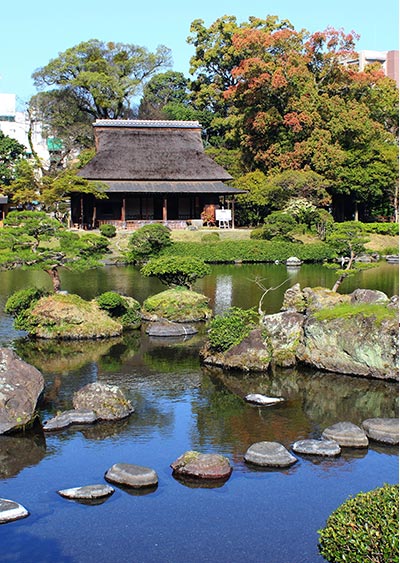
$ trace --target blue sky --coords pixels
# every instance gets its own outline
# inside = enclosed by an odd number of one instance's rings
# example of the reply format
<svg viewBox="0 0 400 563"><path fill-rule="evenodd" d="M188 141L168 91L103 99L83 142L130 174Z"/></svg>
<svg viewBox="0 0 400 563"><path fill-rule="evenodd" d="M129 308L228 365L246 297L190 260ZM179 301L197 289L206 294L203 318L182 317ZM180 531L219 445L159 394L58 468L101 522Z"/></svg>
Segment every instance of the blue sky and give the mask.
<svg viewBox="0 0 400 563"><path fill-rule="evenodd" d="M207 26L223 15L235 15L239 22L246 21L249 16L264 17L268 14L276 15L281 19L289 19L296 29L304 28L310 31L322 30L329 26L343 28L347 32L355 30L361 37L357 45L359 49L387 50L398 49L398 0L274 0L203 0L196 2L177 0L117 0L69 0L63 3L52 0L19 0L15 2L4 2L1 9L0 54L0 93L17 93L20 103L26 101L36 92L31 77L33 71L45 65L60 52L81 42L94 38L102 40L137 44L152 50L162 43L171 49L174 61L173 68L189 76L189 60L194 51L186 42L192 20L201 18Z"/></svg>

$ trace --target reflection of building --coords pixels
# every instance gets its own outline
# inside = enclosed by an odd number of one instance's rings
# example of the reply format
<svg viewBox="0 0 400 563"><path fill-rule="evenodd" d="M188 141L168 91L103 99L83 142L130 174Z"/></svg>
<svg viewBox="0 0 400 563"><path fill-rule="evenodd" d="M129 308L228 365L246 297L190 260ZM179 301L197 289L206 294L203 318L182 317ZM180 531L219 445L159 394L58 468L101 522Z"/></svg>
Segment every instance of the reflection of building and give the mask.
<svg viewBox="0 0 400 563"><path fill-rule="evenodd" d="M207 213L215 223L215 210L220 206L220 198L231 197L242 192L225 184L231 177L225 170L204 153L201 137L201 125L196 121L97 120L94 125L97 154L80 172L85 179L106 183L108 199L97 200L91 195L78 194L71 199L72 222L79 225L95 226L99 224L108 223L125 228L137 228L149 222L161 222L173 228L185 228L188 221L198 219Z"/></svg>
<svg viewBox="0 0 400 563"><path fill-rule="evenodd" d="M358 52L354 58L346 61L346 65L353 65L357 67L359 71L363 71L368 64L379 63L386 76L396 81L398 88L399 86L399 50L383 51L363 50Z"/></svg>
<svg viewBox="0 0 400 563"><path fill-rule="evenodd" d="M16 94L10 94L0 93L0 130L6 135L16 140L21 144L25 146L29 155L31 151L28 139L30 124L29 118L27 112L16 111ZM33 148L41 159L46 163L49 158L49 153L46 142L42 135L41 125L37 122L32 123L31 135Z"/></svg>

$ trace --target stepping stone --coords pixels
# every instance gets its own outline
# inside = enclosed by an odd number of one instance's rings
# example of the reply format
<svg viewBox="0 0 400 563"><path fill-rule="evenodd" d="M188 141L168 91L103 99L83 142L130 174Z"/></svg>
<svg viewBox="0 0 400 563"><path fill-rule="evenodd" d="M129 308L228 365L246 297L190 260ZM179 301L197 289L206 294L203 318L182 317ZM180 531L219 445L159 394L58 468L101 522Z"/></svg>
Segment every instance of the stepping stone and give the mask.
<svg viewBox="0 0 400 563"><path fill-rule="evenodd" d="M106 480L123 486L135 488L150 487L155 487L158 483L158 478L157 474L153 469L133 464L119 463L114 465L105 473L105 478Z"/></svg>
<svg viewBox="0 0 400 563"><path fill-rule="evenodd" d="M186 336L195 334L198 332L194 327L190 326L186 326L179 323L167 322L154 322L147 328L146 333L150 336L163 337L167 337Z"/></svg>
<svg viewBox="0 0 400 563"><path fill-rule="evenodd" d="M14 501L0 498L0 524L6 523L27 517L30 513L22 505Z"/></svg>
<svg viewBox="0 0 400 563"><path fill-rule="evenodd" d="M91 485L60 490L58 492L61 496L69 499L80 500L93 500L102 498L110 496L114 493L114 488L108 485L102 484L97 484Z"/></svg>
<svg viewBox="0 0 400 563"><path fill-rule="evenodd" d="M339 422L325 429L322 433L322 438L329 440L333 440L343 447L350 447L361 448L368 447L368 439L364 431L358 426L350 422Z"/></svg>
<svg viewBox="0 0 400 563"><path fill-rule="evenodd" d="M385 443L395 445L399 443L399 418L374 418L363 421L362 426L368 437L374 440Z"/></svg>
<svg viewBox="0 0 400 563"><path fill-rule="evenodd" d="M300 454L310 455L325 456L332 456L332 457L340 455L341 449L338 443L332 440L326 440L304 439L295 442L292 446L293 451Z"/></svg>
<svg viewBox="0 0 400 563"><path fill-rule="evenodd" d="M45 422L42 429L46 432L55 431L63 429L73 424L90 424L95 423L97 419L96 415L93 410L83 409L75 409L66 411Z"/></svg>
<svg viewBox="0 0 400 563"><path fill-rule="evenodd" d="M260 406L271 406L284 401L284 399L282 398L269 397L261 394L248 394L245 398L246 401L253 404L256 404Z"/></svg>
<svg viewBox="0 0 400 563"><path fill-rule="evenodd" d="M257 465L267 467L287 467L292 465L298 461L281 443L264 441L251 445L244 456L245 461Z"/></svg>
<svg viewBox="0 0 400 563"><path fill-rule="evenodd" d="M175 475L203 479L225 479L229 477L232 471L232 467L230 465L229 459L219 454L205 454L195 451L187 451L170 465Z"/></svg>

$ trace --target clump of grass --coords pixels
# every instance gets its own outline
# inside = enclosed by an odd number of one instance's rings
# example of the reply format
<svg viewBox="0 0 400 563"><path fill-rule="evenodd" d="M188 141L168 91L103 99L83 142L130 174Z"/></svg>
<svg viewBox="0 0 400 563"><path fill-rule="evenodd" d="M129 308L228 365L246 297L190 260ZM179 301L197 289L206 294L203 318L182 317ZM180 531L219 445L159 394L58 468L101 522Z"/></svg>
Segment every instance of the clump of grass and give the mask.
<svg viewBox="0 0 400 563"><path fill-rule="evenodd" d="M386 305L378 304L370 304L360 303L361 304L341 303L332 308L325 308L314 313L313 317L320 321L337 319L338 318L350 318L361 314L364 317L373 317L378 324L385 320L397 318L397 311L394 309L389 309Z"/></svg>

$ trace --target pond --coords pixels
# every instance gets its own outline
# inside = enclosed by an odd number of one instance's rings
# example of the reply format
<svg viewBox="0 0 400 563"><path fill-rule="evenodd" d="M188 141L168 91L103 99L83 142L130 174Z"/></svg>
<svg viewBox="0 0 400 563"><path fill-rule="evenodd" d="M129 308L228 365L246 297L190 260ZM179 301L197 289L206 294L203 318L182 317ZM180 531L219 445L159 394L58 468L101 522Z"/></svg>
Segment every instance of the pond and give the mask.
<svg viewBox="0 0 400 563"><path fill-rule="evenodd" d="M252 443L263 440L279 441L289 448L296 439L319 436L324 427L344 419L358 423L367 418L397 416L398 388L394 383L329 374L309 369L282 369L265 375L228 373L199 366L198 353L204 339L204 329L190 339L153 339L138 331L110 341L64 343L32 342L13 329L11 319L0 312L0 345L12 346L22 358L41 369L47 383L43 419L70 406L73 392L87 383L97 380L120 385L129 395L135 407L134 415L122 421L68 429L45 437L37 428L22 435L0 436L0 497L20 501L32 514L26 519L0 526L1 562L66 562L77 563L134 561L140 563L236 562L315 563L325 560L319 555L317 530L323 527L329 514L350 495L398 480L398 449L373 443L367 450L344 450L338 459L320 460L297 456L299 461L288 470L256 470L244 463L243 454ZM275 287L288 278L287 286L269 294L264 305L267 312L279 311L284 290L298 281L303 285L333 285L334 273L319 266L304 266L292 273L283 266L262 265L214 266L212 274L198 283L196 289L206 294L217 313L232 305L247 307L256 306L261 292L253 282L256 277ZM142 496L117 488L114 495L101 505L85 505L60 498L57 489L104 482L104 472L118 461L154 467L160 477L157 491ZM63 288L89 298L112 288L141 300L163 288L157 281L142 278L134 268L109 267L80 274L62 273ZM234 469L225 485L209 489L175 480L168 465L188 449L227 455ZM383 263L378 269L362 273L362 278L348 280L342 289L347 292L359 286L379 288L391 295L398 292L397 267ZM10 293L24 286L49 284L42 272L1 272L0 277L0 309ZM285 397L285 402L270 408L252 407L242 399L250 391Z"/></svg>

